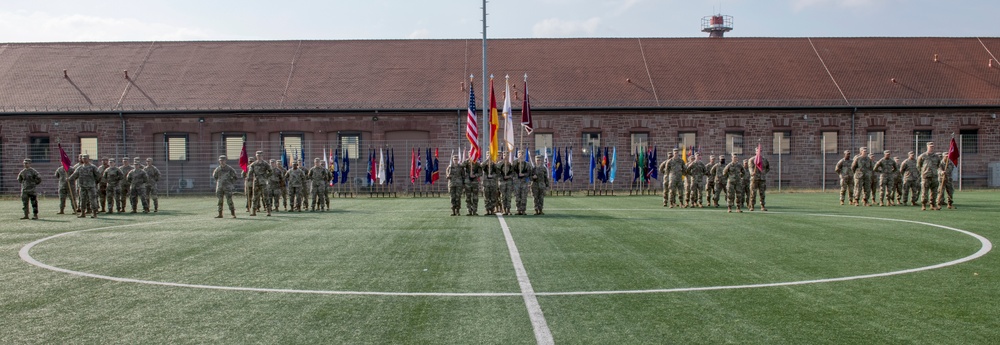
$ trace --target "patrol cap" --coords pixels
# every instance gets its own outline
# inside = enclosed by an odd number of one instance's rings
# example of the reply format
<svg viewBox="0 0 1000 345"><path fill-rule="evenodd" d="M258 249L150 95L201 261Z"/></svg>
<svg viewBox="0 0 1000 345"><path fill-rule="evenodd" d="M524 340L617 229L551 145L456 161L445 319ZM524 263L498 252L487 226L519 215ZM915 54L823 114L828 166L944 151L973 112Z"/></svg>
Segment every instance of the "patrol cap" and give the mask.
<svg viewBox="0 0 1000 345"><path fill-rule="evenodd" d="M23 163L30 163L33 161L29 158L25 158L23 161Z"/></svg>
<svg viewBox="0 0 1000 345"><path fill-rule="evenodd" d="M850 153L850 151L848 150L846 150L842 153L849 155Z"/></svg>
<svg viewBox="0 0 1000 345"><path fill-rule="evenodd" d="M142 160L141 159L140 157L134 157L133 160L134 162L138 162Z"/></svg>
<svg viewBox="0 0 1000 345"><path fill-rule="evenodd" d="M542 158L542 156L540 155L536 155L535 158L537 160L541 160Z"/></svg>
<svg viewBox="0 0 1000 345"><path fill-rule="evenodd" d="M672 150L673 152L677 152L680 150L677 148L673 148Z"/></svg>
<svg viewBox="0 0 1000 345"><path fill-rule="evenodd" d="M254 154L258 155L262 155L263 153L263 151L256 151L256 153Z"/></svg>
<svg viewBox="0 0 1000 345"><path fill-rule="evenodd" d="M925 145L929 146L927 147L934 146L934 143L932 142L927 142L927 144Z"/></svg>
<svg viewBox="0 0 1000 345"><path fill-rule="evenodd" d="M915 155L915 152L914 151L910 151L909 150L908 155Z"/></svg>
<svg viewBox="0 0 1000 345"><path fill-rule="evenodd" d="M146 157L146 161L151 162L154 160L150 157L148 157L147 159Z"/></svg>
<svg viewBox="0 0 1000 345"><path fill-rule="evenodd" d="M128 158L126 157L124 158L122 158L121 161L126 163L128 162Z"/></svg>
<svg viewBox="0 0 1000 345"><path fill-rule="evenodd" d="M859 151L863 151L867 152L868 148L867 150L867 147L861 147L860 146Z"/></svg>
<svg viewBox="0 0 1000 345"><path fill-rule="evenodd" d="M81 154L80 157L82 159L89 159L89 155L87 154Z"/></svg>
<svg viewBox="0 0 1000 345"><path fill-rule="evenodd" d="M887 155L891 154L890 151L891 150L886 150L883 152L886 156Z"/></svg>
<svg viewBox="0 0 1000 345"><path fill-rule="evenodd" d="M227 160L227 157L224 155L220 155L219 158L219 160Z"/></svg>

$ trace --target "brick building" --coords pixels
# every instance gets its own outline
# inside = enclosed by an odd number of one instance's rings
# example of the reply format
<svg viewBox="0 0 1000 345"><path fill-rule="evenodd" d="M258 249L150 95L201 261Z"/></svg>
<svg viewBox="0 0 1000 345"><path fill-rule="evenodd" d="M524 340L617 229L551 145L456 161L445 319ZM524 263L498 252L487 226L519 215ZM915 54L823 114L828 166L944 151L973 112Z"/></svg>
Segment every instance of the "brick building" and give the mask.
<svg viewBox="0 0 1000 345"><path fill-rule="evenodd" d="M524 137L516 125L518 143L540 153L549 148L571 149L576 180L560 188L586 188L590 147L616 147L618 152L618 189L629 189L633 151L651 144L661 152L684 145L711 154L735 152L750 156L759 143L772 162L772 187L817 188L836 184L832 168L842 151L870 145L876 152L887 148L900 156L932 139L944 151L953 133L962 145L962 181L965 186L986 186L992 182L991 163L1000 161L1000 67L998 38L610 38L602 39L490 39L488 68L495 76L497 103L503 102L504 75L510 74L515 117L519 117L524 74L528 74L535 133ZM482 115L481 40L360 40L338 41L48 43L0 44L0 192L17 192L15 177L25 156L35 158L35 167L49 177L58 164L58 142L72 155L84 151L101 157L152 156L161 170L168 170L160 188L175 191L210 191L210 171L218 154L229 154L232 163L244 140L249 150L262 149L275 159L283 147L308 159L321 156L326 149L352 152L352 177L364 177L365 158L372 148L394 148L397 176L405 175L413 149L440 148L442 165L452 151L467 149L464 133L469 87L474 86ZM56 187L51 177L41 188L50 194ZM396 188L407 190L408 180Z"/></svg>

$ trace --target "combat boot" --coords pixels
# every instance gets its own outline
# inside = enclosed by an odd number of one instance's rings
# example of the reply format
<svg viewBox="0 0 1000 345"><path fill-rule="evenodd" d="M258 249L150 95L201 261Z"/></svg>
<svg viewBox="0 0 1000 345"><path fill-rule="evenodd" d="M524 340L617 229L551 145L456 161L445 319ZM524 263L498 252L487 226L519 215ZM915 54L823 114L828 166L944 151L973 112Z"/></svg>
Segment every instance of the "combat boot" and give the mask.
<svg viewBox="0 0 1000 345"><path fill-rule="evenodd" d="M23 217L19 219L25 220L29 219L28 212L25 212Z"/></svg>
<svg viewBox="0 0 1000 345"><path fill-rule="evenodd" d="M730 207L732 206L728 207L727 213L732 213L732 207Z"/></svg>
<svg viewBox="0 0 1000 345"><path fill-rule="evenodd" d="M737 207L737 212L739 213L743 213L742 209L738 206Z"/></svg>
<svg viewBox="0 0 1000 345"><path fill-rule="evenodd" d="M220 210L215 218L222 218L222 211Z"/></svg>
<svg viewBox="0 0 1000 345"><path fill-rule="evenodd" d="M91 218L97 218L97 213L96 211L92 214Z"/></svg>
<svg viewBox="0 0 1000 345"><path fill-rule="evenodd" d="M36 220L39 219L37 213L35 213L34 215L33 213L32 220Z"/></svg>
<svg viewBox="0 0 1000 345"><path fill-rule="evenodd" d="M234 218L236 218L235 211L234 209L231 209L231 214L232 218L236 219Z"/></svg>

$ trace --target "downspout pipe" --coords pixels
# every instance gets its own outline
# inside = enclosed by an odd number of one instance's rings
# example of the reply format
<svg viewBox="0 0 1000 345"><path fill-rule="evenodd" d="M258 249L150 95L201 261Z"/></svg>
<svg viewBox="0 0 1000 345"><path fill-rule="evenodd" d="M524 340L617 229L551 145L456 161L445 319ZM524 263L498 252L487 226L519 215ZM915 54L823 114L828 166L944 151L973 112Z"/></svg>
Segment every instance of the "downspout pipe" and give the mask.
<svg viewBox="0 0 1000 345"><path fill-rule="evenodd" d="M120 110L118 114L119 116L121 121L122 129L122 150L124 155L127 155L127 140L126 136L127 132L126 125L126 121L121 111Z"/></svg>
<svg viewBox="0 0 1000 345"><path fill-rule="evenodd" d="M857 108L856 107L852 109L851 118L851 148L852 152L856 147L855 135L856 131L856 121L855 123L856 118Z"/></svg>

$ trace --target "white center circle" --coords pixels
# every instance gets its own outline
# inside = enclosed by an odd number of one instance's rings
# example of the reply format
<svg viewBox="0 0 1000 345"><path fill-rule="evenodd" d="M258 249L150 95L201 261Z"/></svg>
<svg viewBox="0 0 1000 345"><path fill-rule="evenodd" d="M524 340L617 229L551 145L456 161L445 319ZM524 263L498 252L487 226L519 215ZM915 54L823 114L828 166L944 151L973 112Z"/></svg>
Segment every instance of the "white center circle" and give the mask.
<svg viewBox="0 0 1000 345"><path fill-rule="evenodd" d="M917 221L897 219L859 216L815 214L799 214L807 216L851 218L918 224L957 232L977 239L981 244L980 249L971 255L958 259L938 264L909 269L880 273L832 278L770 283L662 289L592 291L544 292L535 292L539 296L604 295L683 292L739 289L759 288L827 283L893 276L931 270L956 265L980 258L992 250L992 243L984 237L973 232L937 224ZM22 260L35 266L54 271L80 276L119 282L177 287L234 291L335 295L403 296L464 297L508 297L521 296L521 292L469 292L465 293L431 292L390 292L282 289L189 284L115 277L71 270L46 264L35 259L30 254L31 249L35 246L49 240L73 234L125 227L134 227L135 223L66 232L33 241L20 249L19 255ZM144 224L157 224L191 222L199 219L173 222L153 222ZM771 212L771 214L780 214L783 212Z"/></svg>

